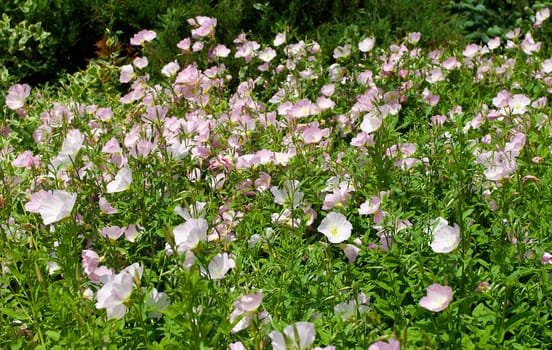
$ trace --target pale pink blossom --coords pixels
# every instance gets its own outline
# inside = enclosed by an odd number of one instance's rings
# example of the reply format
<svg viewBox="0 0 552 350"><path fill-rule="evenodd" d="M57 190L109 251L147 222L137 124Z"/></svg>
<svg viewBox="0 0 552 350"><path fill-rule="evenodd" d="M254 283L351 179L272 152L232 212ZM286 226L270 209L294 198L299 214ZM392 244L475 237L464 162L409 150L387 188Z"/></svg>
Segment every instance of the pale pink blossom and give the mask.
<svg viewBox="0 0 552 350"><path fill-rule="evenodd" d="M134 35L130 40L130 44L136 46L142 46L147 42L149 42L155 39L157 35L156 36L156 32L149 30L142 30Z"/></svg>
<svg viewBox="0 0 552 350"><path fill-rule="evenodd" d="M400 344L398 340L392 338L387 341L389 342L382 341L378 341L370 345L371 346L367 349L370 350L400 350Z"/></svg>
<svg viewBox="0 0 552 350"><path fill-rule="evenodd" d="M31 196L31 200L25 204L25 209L28 211L40 214L45 225L57 222L69 216L76 202L77 194L68 192L61 190L55 190L52 192L47 192L43 190L37 192Z"/></svg>
<svg viewBox="0 0 552 350"><path fill-rule="evenodd" d="M168 77L172 77L175 76L180 67L177 61L176 60L171 62L170 62L163 67L161 71L162 74Z"/></svg>
<svg viewBox="0 0 552 350"><path fill-rule="evenodd" d="M368 37L359 42L358 47L361 52L368 52L372 50L375 44L375 39L371 37Z"/></svg>
<svg viewBox="0 0 552 350"><path fill-rule="evenodd" d="M373 214L379 209L381 202L381 200L379 196L378 196L373 195L375 196L373 196L362 203L359 209L359 214L362 215L366 215Z"/></svg>
<svg viewBox="0 0 552 350"><path fill-rule="evenodd" d="M112 240L116 240L121 236L122 236L125 231L126 227L113 226L109 226L99 230L99 233L104 237L108 238Z"/></svg>
<svg viewBox="0 0 552 350"><path fill-rule="evenodd" d="M161 310L162 311L168 307L170 303L167 294L163 292L158 292L157 288L153 288L149 294L146 303L150 311L148 313L148 318L160 319L162 316Z"/></svg>
<svg viewBox="0 0 552 350"><path fill-rule="evenodd" d="M15 167L23 167L28 169L32 169L33 167L37 169L40 167L40 163L41 157L40 155L34 156L33 157L32 152L27 150L20 154L12 161L12 165Z"/></svg>
<svg viewBox="0 0 552 350"><path fill-rule="evenodd" d="M258 292L241 296L238 300L234 301L234 308L230 316L230 323L234 325L230 332L233 334L245 329L248 328L252 320L254 314L257 310L261 304L263 296L262 291Z"/></svg>
<svg viewBox="0 0 552 350"><path fill-rule="evenodd" d="M118 274L113 276L108 276L108 279L102 288L97 293L97 299L96 308L99 309L105 308L106 310L108 319L119 319L123 317L128 310L126 304L131 296L133 288L141 279L143 268L137 262L127 267Z"/></svg>
<svg viewBox="0 0 552 350"><path fill-rule="evenodd" d="M134 70L133 66L129 64L125 65L123 65L120 72L119 81L122 83L129 83L135 77Z"/></svg>
<svg viewBox="0 0 552 350"><path fill-rule="evenodd" d="M149 64L147 57L137 57L133 60L133 64L136 68L141 69L142 69L148 66L148 62Z"/></svg>
<svg viewBox="0 0 552 350"><path fill-rule="evenodd" d="M99 202L99 207L102 213L107 214L114 214L118 213L118 210L116 208L112 207L110 203L103 197L100 197Z"/></svg>
<svg viewBox="0 0 552 350"><path fill-rule="evenodd" d="M25 103L26 98L30 95L31 87L27 84L17 84L12 86L8 90L8 94L5 101L7 107L13 110L17 110L23 107Z"/></svg>
<svg viewBox="0 0 552 350"><path fill-rule="evenodd" d="M188 19L189 24L194 27L191 32L192 34L192 38L196 39L203 37L210 37L214 35L216 24L217 26L217 19L204 16L196 16L198 17Z"/></svg>
<svg viewBox="0 0 552 350"><path fill-rule="evenodd" d="M438 312L442 311L447 308L451 300L453 291L451 287L447 286L442 286L438 284L433 284L427 288L427 292L426 296L422 297L419 302L420 306L430 311L434 312Z"/></svg>

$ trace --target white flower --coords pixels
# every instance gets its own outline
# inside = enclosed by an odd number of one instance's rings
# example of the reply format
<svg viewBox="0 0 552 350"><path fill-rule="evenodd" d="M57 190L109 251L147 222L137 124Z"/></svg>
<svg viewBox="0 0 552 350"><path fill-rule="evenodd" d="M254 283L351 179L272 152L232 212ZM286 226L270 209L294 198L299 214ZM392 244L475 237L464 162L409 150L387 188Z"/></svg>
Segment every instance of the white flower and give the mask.
<svg viewBox="0 0 552 350"><path fill-rule="evenodd" d="M219 254L219 253L212 259L208 266L209 278L213 280L220 279L224 279L226 274L231 268L235 268L235 263L234 259L228 257L228 253Z"/></svg>
<svg viewBox="0 0 552 350"><path fill-rule="evenodd" d="M272 331L269 335L272 341L272 346L274 350L286 350L290 349L297 350L304 350L308 349L315 339L315 334L314 325L309 322L298 322L294 324L287 326L282 333L278 331Z"/></svg>
<svg viewBox="0 0 552 350"><path fill-rule="evenodd" d="M207 238L208 223L206 219L200 218L190 218L183 224L179 225L173 229L175 244L177 248L178 253L182 253L188 250L194 249L199 243Z"/></svg>
<svg viewBox="0 0 552 350"><path fill-rule="evenodd" d="M108 319L119 319L123 317L128 310L126 304L132 293L133 286L141 279L143 268L137 262L127 267L118 274L113 276L107 276L109 277L102 288L97 293L97 298L96 309L106 308Z"/></svg>
<svg viewBox="0 0 552 350"><path fill-rule="evenodd" d="M276 204L286 205L291 204L293 208L297 207L303 199L304 193L298 190L299 185L299 181L295 180L286 180L284 183L284 189L281 189L275 186L271 187L270 191L271 191L274 196L274 200Z"/></svg>
<svg viewBox="0 0 552 350"><path fill-rule="evenodd" d="M433 237L433 240L430 245L434 252L439 253L447 253L451 252L459 245L460 241L460 229L458 225L454 223L454 227L448 225L448 221L444 219L439 217L431 222L432 226L431 232Z"/></svg>
<svg viewBox="0 0 552 350"><path fill-rule="evenodd" d="M318 231L324 234L328 239L332 243L339 243L344 241L348 239L351 235L352 225L342 213L331 212L323 219L319 227L318 226Z"/></svg>
<svg viewBox="0 0 552 350"><path fill-rule="evenodd" d="M127 190L132 182L132 172L130 168L124 167L116 175L114 180L107 184L107 193L112 193L121 192Z"/></svg>

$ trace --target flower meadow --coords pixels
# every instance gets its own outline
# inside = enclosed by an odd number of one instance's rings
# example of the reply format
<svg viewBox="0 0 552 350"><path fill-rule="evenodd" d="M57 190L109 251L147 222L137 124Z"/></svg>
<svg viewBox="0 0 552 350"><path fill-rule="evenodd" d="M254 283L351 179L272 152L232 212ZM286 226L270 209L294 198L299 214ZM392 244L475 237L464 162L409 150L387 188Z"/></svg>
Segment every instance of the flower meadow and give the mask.
<svg viewBox="0 0 552 350"><path fill-rule="evenodd" d="M372 36L323 52L315 41L291 41L283 31L269 43L259 43L241 34L230 47L215 42L216 19L202 16L189 19L191 32L176 45L182 52L170 62L149 64L157 33L144 29L129 40L141 53L133 58L112 57L91 62L86 70L67 77L59 87L14 84L6 93L1 127L0 166L0 348L13 349L372 349L549 349L552 345L552 243L551 138L552 48L544 31L548 25L549 9L540 10L534 20L488 42L459 48L430 49L419 46L420 33L410 33L401 41L383 49Z"/></svg>

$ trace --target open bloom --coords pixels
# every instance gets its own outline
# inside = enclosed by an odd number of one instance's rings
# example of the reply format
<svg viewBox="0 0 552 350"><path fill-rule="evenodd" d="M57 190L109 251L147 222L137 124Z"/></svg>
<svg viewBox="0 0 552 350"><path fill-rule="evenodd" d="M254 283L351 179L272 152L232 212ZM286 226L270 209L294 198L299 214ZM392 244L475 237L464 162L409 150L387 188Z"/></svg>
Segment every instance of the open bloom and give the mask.
<svg viewBox="0 0 552 350"><path fill-rule="evenodd" d="M340 243L348 239L351 235L352 229L352 225L342 213L331 212L323 219L319 227L318 226L318 231L325 235L331 243Z"/></svg>
<svg viewBox="0 0 552 350"><path fill-rule="evenodd" d="M314 325L309 322L298 322L294 324L287 326L282 333L278 331L272 331L269 335L272 341L272 346L274 350L287 350L291 349L296 350L306 350L314 342L315 334Z"/></svg>
<svg viewBox="0 0 552 350"><path fill-rule="evenodd" d="M370 310L370 299L363 292L359 293L357 298L353 298L349 300L336 305L334 308L334 312L339 315L340 315L343 320L347 320L350 319L358 314L362 315Z"/></svg>
<svg viewBox="0 0 552 350"><path fill-rule="evenodd" d="M234 326L231 331L233 334L245 329L250 325L252 319L254 314L262 303L262 291L258 291L260 292L244 295L234 302L234 308L230 316L230 324L238 321Z"/></svg>
<svg viewBox="0 0 552 350"><path fill-rule="evenodd" d="M149 30L142 30L134 35L130 40L130 44L132 45L139 46L143 46L145 42L149 42L156 38L156 32Z"/></svg>
<svg viewBox="0 0 552 350"><path fill-rule="evenodd" d="M114 276L108 276L109 278L105 284L97 293L97 298L96 309L106 308L108 319L119 319L123 317L128 310L127 305L130 301L130 297L132 293L133 286L140 281L143 269L138 263L134 263L123 270L118 274Z"/></svg>
<svg viewBox="0 0 552 350"><path fill-rule="evenodd" d="M448 221L440 217L432 221L433 226L432 231L433 239L430 245L434 252L439 253L448 253L453 251L459 245L460 241L460 229L458 225L454 223L454 226L449 226Z"/></svg>
<svg viewBox="0 0 552 350"><path fill-rule="evenodd" d="M285 205L291 204L292 207L295 208L299 205L303 198L304 193L298 190L299 186L299 181L295 180L286 180L284 183L284 188L282 189L273 185L270 190L274 196L274 202L278 204Z"/></svg>
<svg viewBox="0 0 552 350"><path fill-rule="evenodd" d="M215 255L211 261L208 266L209 278L214 280L219 279L224 279L226 274L231 268L235 268L235 260L229 257L227 253L219 254Z"/></svg>
<svg viewBox="0 0 552 350"><path fill-rule="evenodd" d="M175 242L179 255L186 251L194 249L199 243L207 238L208 223L206 219L200 218L190 218L183 224L176 226L173 230Z"/></svg>
<svg viewBox="0 0 552 350"><path fill-rule="evenodd" d="M438 312L442 311L447 308L451 300L452 296L452 288L448 286L442 286L438 284L433 284L427 288L427 295L421 298L419 302L420 306L430 311L434 312Z"/></svg>
<svg viewBox="0 0 552 350"><path fill-rule="evenodd" d="M70 215L75 204L77 197L77 193L71 193L61 190L54 190L52 193L42 190L31 195L31 200L25 204L25 208L27 211L40 214L43 220L44 225L46 225L57 222Z"/></svg>
<svg viewBox="0 0 552 350"><path fill-rule="evenodd" d="M107 193L114 193L121 192L127 190L132 182L132 171L129 167L124 167L117 173L114 180L107 184Z"/></svg>
<svg viewBox="0 0 552 350"><path fill-rule="evenodd" d="M7 107L13 110L17 110L23 107L25 103L25 99L29 96L31 91L31 87L27 84L18 84L11 86L8 90L8 94L5 101Z"/></svg>

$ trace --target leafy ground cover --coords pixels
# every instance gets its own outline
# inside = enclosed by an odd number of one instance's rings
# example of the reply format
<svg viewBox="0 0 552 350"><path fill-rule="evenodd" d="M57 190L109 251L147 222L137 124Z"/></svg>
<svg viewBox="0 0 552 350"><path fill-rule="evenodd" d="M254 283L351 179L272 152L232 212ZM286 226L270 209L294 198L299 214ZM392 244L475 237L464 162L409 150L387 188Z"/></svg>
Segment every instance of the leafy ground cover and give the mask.
<svg viewBox="0 0 552 350"><path fill-rule="evenodd" d="M549 9L543 9L528 23L482 45L472 44L457 51L451 48L428 51L417 46L420 33L410 33L403 41L381 49L373 37L324 53L314 41L288 42L283 32L270 43L258 43L241 34L230 48L215 42L216 19L205 17L190 18L191 35L178 43L181 54L159 67L147 64L157 33L146 29L137 33L130 41L142 54L124 65L117 59L92 62L86 71L69 76L59 89L16 84L7 91L0 149L0 231L0 344L2 348L187 349L544 349L552 345L550 263L551 192L550 152L551 120L547 98L552 84L552 59L542 29L548 25ZM239 62L242 68L232 77L225 66ZM322 64L325 53L334 57L331 65Z"/></svg>

